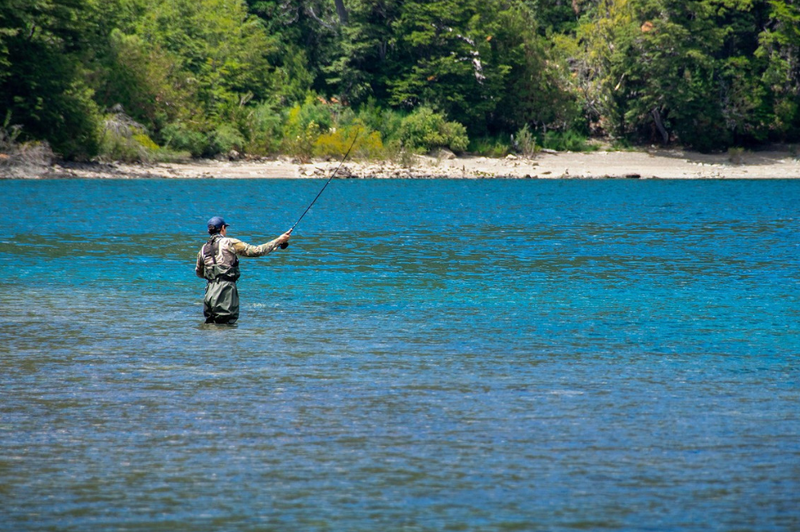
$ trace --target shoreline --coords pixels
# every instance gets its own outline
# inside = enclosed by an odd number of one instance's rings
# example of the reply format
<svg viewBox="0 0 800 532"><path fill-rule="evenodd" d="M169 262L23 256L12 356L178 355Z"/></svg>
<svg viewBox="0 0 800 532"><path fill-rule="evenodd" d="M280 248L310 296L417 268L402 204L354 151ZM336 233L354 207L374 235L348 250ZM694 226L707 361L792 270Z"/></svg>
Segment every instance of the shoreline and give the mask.
<svg viewBox="0 0 800 532"><path fill-rule="evenodd" d="M504 158L492 158L476 156L415 156L413 164L408 166L386 161L346 161L340 169L337 178L381 179L478 179L493 178L570 179L775 179L800 178L800 156L785 150L744 152L734 157L728 154L703 154L681 150L653 149L645 151L542 152L531 158L510 155ZM337 160L300 163L285 157L272 159L225 161L215 160L194 160L183 163L129 164L119 163L58 163L48 166L30 166L23 168L0 168L0 177L7 179L152 179L223 179L326 178L340 165Z"/></svg>

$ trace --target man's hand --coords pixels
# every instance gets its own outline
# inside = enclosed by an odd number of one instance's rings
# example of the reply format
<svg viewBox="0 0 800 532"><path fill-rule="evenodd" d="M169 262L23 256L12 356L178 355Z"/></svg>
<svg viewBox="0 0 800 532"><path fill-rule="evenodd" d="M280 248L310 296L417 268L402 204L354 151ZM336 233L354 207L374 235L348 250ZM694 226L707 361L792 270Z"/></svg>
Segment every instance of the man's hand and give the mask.
<svg viewBox="0 0 800 532"><path fill-rule="evenodd" d="M286 232L278 237L277 241L282 250L289 246L288 245L288 241L289 241L292 230L290 228L290 230Z"/></svg>

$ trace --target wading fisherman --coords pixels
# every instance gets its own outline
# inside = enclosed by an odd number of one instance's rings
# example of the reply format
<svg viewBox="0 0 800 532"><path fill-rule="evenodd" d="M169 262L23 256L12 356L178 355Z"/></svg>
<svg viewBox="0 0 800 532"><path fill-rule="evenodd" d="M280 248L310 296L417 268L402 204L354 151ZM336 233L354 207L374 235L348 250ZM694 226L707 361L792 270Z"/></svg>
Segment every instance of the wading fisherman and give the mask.
<svg viewBox="0 0 800 532"><path fill-rule="evenodd" d="M240 276L238 256L256 257L265 255L275 250L290 239L291 229L270 242L258 246L254 246L237 239L226 236L228 224L220 216L213 216L207 223L210 238L198 253L195 271L197 276L208 281L205 291L204 304L204 314L207 323L234 324L239 316L239 298L236 282Z"/></svg>

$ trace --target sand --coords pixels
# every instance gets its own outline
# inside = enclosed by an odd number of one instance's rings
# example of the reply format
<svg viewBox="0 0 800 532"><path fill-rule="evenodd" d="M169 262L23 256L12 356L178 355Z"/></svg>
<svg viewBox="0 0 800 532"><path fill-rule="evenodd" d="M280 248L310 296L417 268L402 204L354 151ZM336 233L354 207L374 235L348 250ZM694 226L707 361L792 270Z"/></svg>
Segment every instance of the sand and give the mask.
<svg viewBox="0 0 800 532"><path fill-rule="evenodd" d="M695 179L800 178L800 156L788 150L780 150L709 155L678 150L655 149L646 151L598 151L586 153L560 152L543 152L530 159L511 155L505 158L492 158L469 156L456 157L447 152L440 157L419 156L408 166L387 162L345 162L336 177L344 178L527 178L550 179L564 178ZM339 165L338 161L316 161L304 164L284 158L247 161L200 160L183 163L163 163L150 165L61 163L27 170L24 174L5 172L0 177L54 178L205 178L211 179L242 178L327 178Z"/></svg>

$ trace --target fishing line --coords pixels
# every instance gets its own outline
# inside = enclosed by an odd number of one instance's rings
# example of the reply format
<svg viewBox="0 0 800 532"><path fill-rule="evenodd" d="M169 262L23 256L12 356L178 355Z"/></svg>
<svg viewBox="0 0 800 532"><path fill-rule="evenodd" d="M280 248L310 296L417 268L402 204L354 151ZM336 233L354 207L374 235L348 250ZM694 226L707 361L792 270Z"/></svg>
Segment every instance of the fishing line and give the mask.
<svg viewBox="0 0 800 532"><path fill-rule="evenodd" d="M348 157L355 144L361 130L357 130L354 138L350 146L338 166L328 179L322 188L298 219L289 231L291 233L322 194L325 189L338 172ZM288 242L285 242L280 245L280 249L286 249L288 246Z"/></svg>

